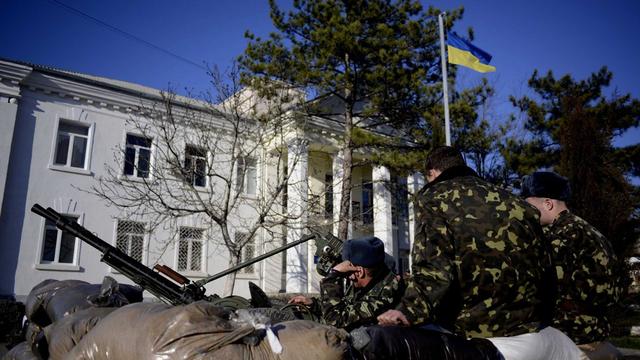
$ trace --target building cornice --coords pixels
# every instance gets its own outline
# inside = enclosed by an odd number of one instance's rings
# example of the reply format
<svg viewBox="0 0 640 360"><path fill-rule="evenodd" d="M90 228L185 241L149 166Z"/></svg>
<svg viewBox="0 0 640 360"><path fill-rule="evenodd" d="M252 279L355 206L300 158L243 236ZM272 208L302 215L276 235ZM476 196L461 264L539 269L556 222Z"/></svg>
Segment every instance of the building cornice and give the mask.
<svg viewBox="0 0 640 360"><path fill-rule="evenodd" d="M10 97L20 98L20 84L23 80L23 79L29 75L33 69L28 66L11 62L0 60L0 95Z"/></svg>
<svg viewBox="0 0 640 360"><path fill-rule="evenodd" d="M144 107L151 107L155 103L163 100L159 91L155 95L123 89L119 89L113 86L95 81L91 81L87 79L82 80L44 71L34 70L31 74L22 81L22 85L32 91L36 92L40 92L62 98L69 98L79 102L89 104L98 107L127 113L138 112Z"/></svg>
<svg viewBox="0 0 640 360"><path fill-rule="evenodd" d="M143 108L152 108L154 104L163 102L162 92L156 89L133 83L58 69L40 65L0 58L0 94L11 97L19 97L21 88L26 88L34 92L39 92L61 98L72 99L78 102L125 113L144 113ZM176 95L171 99L173 106L182 112L189 110L195 110L204 113L210 113L211 104L192 98Z"/></svg>
<svg viewBox="0 0 640 360"><path fill-rule="evenodd" d="M50 68L38 65L25 64L18 62L8 61L0 59L0 94L9 97L19 97L21 90L27 89L34 93L40 93L80 105L85 105L104 110L119 112L128 116L135 115L146 117L165 117L164 99L161 91L155 89L132 83ZM217 118L215 112L222 112L219 106L183 96L176 95L171 97L172 115L178 119L189 116L189 112L196 112L201 114L206 118ZM214 120L215 127L225 128L224 121Z"/></svg>

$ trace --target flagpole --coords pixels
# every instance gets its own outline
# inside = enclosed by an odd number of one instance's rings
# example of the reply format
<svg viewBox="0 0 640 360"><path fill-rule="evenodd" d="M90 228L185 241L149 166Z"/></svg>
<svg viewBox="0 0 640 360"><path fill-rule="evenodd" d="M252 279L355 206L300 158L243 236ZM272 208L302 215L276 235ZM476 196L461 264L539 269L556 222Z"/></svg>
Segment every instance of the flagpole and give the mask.
<svg viewBox="0 0 640 360"><path fill-rule="evenodd" d="M451 146L450 121L449 116L448 90L447 71L446 59L444 34L443 17L447 14L443 12L438 15L440 37L441 57L443 92L444 113L445 119L445 140L447 146Z"/></svg>

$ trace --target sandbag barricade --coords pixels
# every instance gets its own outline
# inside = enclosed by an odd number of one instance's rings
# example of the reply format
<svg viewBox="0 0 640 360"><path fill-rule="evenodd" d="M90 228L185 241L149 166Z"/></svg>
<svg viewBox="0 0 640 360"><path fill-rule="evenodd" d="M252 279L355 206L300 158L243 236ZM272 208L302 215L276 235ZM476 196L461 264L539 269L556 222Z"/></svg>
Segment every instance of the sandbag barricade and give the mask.
<svg viewBox="0 0 640 360"><path fill-rule="evenodd" d="M165 304L153 304L145 303L133 304L117 309L98 323L68 355L68 359L102 359L137 360L165 358L187 359L195 358L216 350L223 346L240 340L256 330L251 326L236 327L230 320L232 312L204 301L200 301L184 306L173 306Z"/></svg>
<svg viewBox="0 0 640 360"><path fill-rule="evenodd" d="M135 286L118 284L112 277L105 277L102 284L90 284L84 281L76 280L46 280L35 286L26 298L25 313L28 320L28 324L25 334L26 342L35 356L42 359L48 359L50 355L49 346L51 338L55 338L56 350L60 354L59 347L67 348L69 343L77 343L81 337L114 307L119 307L134 302L142 302L142 288ZM71 314L87 309L103 309L110 309L87 313L66 323L58 324ZM74 330L63 330L68 324ZM61 329L61 334L55 333L53 329ZM64 340L62 336L72 336ZM63 346L59 344L67 344Z"/></svg>
<svg viewBox="0 0 640 360"><path fill-rule="evenodd" d="M11 349L1 360L38 360L38 357L35 356L31 350L30 344L25 341L18 344Z"/></svg>
<svg viewBox="0 0 640 360"><path fill-rule="evenodd" d="M43 332L47 346L49 358L51 360L65 359L70 351L77 345L86 334L98 324L98 322L118 308L100 307L102 308L90 308L79 311L53 323L45 328Z"/></svg>
<svg viewBox="0 0 640 360"><path fill-rule="evenodd" d="M44 336L43 328L36 324L32 322L27 322L25 332L25 339L27 344L29 344L31 350L34 355L37 355L38 358L47 359L48 357L48 350L46 340Z"/></svg>
<svg viewBox="0 0 640 360"><path fill-rule="evenodd" d="M277 337L282 347L280 354L275 354L265 334L265 330L246 322L234 320L234 313L204 301L194 303L183 306L173 306L162 304L133 304L117 309L97 324L68 355L68 359L102 359L137 360L165 358L196 359L297 359L301 358L323 360L342 359L348 348L348 332L306 320L286 321L270 327Z"/></svg>
<svg viewBox="0 0 640 360"><path fill-rule="evenodd" d="M294 320L279 323L271 327L282 346L282 353L275 354L265 337L261 342L254 346L245 344L234 344L228 345L211 354L211 359L242 359L265 360L294 360L298 359L313 360L333 360L350 358L349 337L348 333L344 330L307 320Z"/></svg>
<svg viewBox="0 0 640 360"><path fill-rule="evenodd" d="M78 280L69 280L61 281L49 279L41 282L33 288L27 297L25 304L25 312L26 316L31 323L43 327L48 325L58 318L62 318L64 314L59 314L53 309L48 309L49 304L52 299L57 296L57 292L69 288L89 285L87 282ZM86 299L81 299L82 304L86 303ZM92 306L89 303L86 307Z"/></svg>
<svg viewBox="0 0 640 360"><path fill-rule="evenodd" d="M372 360L389 359L451 360L503 360L502 356L496 347L489 341L485 339L466 339L455 335L427 329L404 327L389 327L374 326L364 329L371 339L357 356L362 359Z"/></svg>
<svg viewBox="0 0 640 360"><path fill-rule="evenodd" d="M46 280L35 286L27 297L25 308L25 312L29 321L39 326L44 327L74 312L91 307L118 307L131 303L142 301L142 289L136 286L119 284L110 277L105 277L102 284L91 284L78 280L66 280L62 281Z"/></svg>

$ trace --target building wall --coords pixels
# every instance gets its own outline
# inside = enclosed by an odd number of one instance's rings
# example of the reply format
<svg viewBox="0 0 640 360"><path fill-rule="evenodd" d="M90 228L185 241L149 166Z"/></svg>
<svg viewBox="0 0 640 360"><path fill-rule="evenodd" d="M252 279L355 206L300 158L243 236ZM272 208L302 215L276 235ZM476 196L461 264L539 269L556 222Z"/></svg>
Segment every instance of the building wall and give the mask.
<svg viewBox="0 0 640 360"><path fill-rule="evenodd" d="M9 156L5 156L11 153L11 149L13 136L16 120L18 106L16 98L2 96L0 93L0 154L7 154L4 156L0 156L0 189L5 189L9 160ZM0 208L1 210L4 196L4 191L0 191Z"/></svg>
<svg viewBox="0 0 640 360"><path fill-rule="evenodd" d="M76 279L98 284L106 274L123 283L133 283L103 263L97 250L79 240L75 244L75 262L71 264L41 264L45 220L29 210L36 203L79 218L79 223L107 242L115 246L118 219L144 221L114 207L107 207L104 201L87 192L100 176L105 176L107 167L119 169L123 157L120 148L124 147L126 134L133 129L127 123L134 112L126 109L140 103L139 96L125 94L99 83L76 82L63 74L58 78L48 73L28 72L26 67L15 65L24 79L12 81L11 95L19 95L19 102L9 103L8 99L0 104L0 150L7 155L0 162L0 188L2 195L0 218L0 295L12 294L22 299L37 284L46 279ZM333 156L327 139L321 137L308 154L308 197L312 210L309 222L331 231L333 218L325 216L326 175L333 173ZM58 123L62 119L90 125L89 157L86 171L53 165ZM249 296L248 281L254 281L269 293L285 289L286 253L281 253L255 265L255 271L250 274L238 272L234 294ZM184 274L194 280L227 269L229 257L220 242L220 232L215 226L209 227L207 219L197 216L180 219L180 225L206 228L204 251L206 255L202 272ZM157 262L177 269L176 231L161 225L146 236L143 263L151 268ZM259 231L256 241L256 255L280 247L288 234L282 226ZM258 191L268 191L277 173L266 152L258 166ZM355 168L353 175L354 184L353 201L362 204L362 183L371 181L371 166ZM319 279L314 264L315 243L311 240L307 243L309 280L308 290L317 292ZM238 209L239 218L231 225L240 231L244 228L241 218L250 219L256 215L251 206L252 199L246 199L247 203ZM354 226L353 237L373 234L373 224ZM207 293L222 293L225 277L206 285ZM5 76L6 63L0 63L0 77ZM396 236L405 236L402 230Z"/></svg>
<svg viewBox="0 0 640 360"><path fill-rule="evenodd" d="M96 281L95 273L106 274L107 266L99 262L98 252L82 243L77 248L79 262L74 266L39 266L39 256L41 252L44 219L30 212L31 205L38 203L46 207L50 206L62 213L78 215L82 224L109 241L113 228L110 211L95 198L81 192L75 187L86 188L90 186L95 175L100 174L100 165L109 160L109 145L120 142L124 118L67 101L61 101L51 96L23 90L14 137L15 145L11 154L7 185L11 191L5 200L5 207L8 211L3 213L0 229L1 238L8 240L17 251L17 263L13 272L11 268L3 272L3 284L11 284L11 288L2 291L12 290L18 295L24 295L37 283L48 278ZM52 169L52 160L55 143L57 122L62 118L93 125L94 140L90 150L90 172L69 172Z"/></svg>
<svg viewBox="0 0 640 360"><path fill-rule="evenodd" d="M105 164L116 167L117 145L124 145L127 114L98 108L69 99L28 90L24 90L17 117L13 146L8 167L6 193L0 227L2 253L6 255L0 280L0 293L24 296L38 283L46 279L77 279L95 283L101 281L104 275L108 275L123 283L132 283L100 261L100 253L87 244L77 241L77 263L73 265L50 265L40 264L45 219L29 211L32 205L38 203L45 207L51 206L60 213L78 215L80 223L114 246L117 218L128 219L127 215L107 206L95 196L82 191L94 186L96 177L105 175ZM91 125L90 160L89 171L64 170L52 164L58 125L60 119L76 121ZM157 262L176 268L177 257L172 234L166 229L158 228L148 237L146 263L149 267ZM228 267L228 257L223 247L219 245L219 232L212 228L205 233L206 242L204 250L207 255L203 273L189 274L193 278L198 278L224 270ZM253 274L239 274L235 292L240 295L248 295L248 280L259 282L260 263ZM224 283L224 277L208 285L209 292L221 293ZM194 218L182 220L183 225L202 227L206 226L204 219ZM240 211L248 217L251 210L243 207Z"/></svg>

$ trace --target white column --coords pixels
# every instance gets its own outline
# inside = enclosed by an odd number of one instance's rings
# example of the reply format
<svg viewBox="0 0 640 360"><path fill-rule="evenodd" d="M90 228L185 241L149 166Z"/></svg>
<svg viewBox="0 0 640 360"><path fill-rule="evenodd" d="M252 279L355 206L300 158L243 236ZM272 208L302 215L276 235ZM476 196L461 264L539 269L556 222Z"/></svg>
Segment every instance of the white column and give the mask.
<svg viewBox="0 0 640 360"><path fill-rule="evenodd" d="M288 199L287 206L290 219L288 223L289 225L287 236L287 241L290 242L300 239L303 235L307 220L308 182L307 183L308 171L308 152L306 140L301 139L294 139L288 146L288 170L290 175L287 189L288 193ZM308 246L306 243L287 250L286 281L286 288L287 292L306 292L308 280Z"/></svg>
<svg viewBox="0 0 640 360"><path fill-rule="evenodd" d="M413 246L415 237L416 225L416 205L413 200L415 194L425 185L425 180L422 174L418 172L408 176L407 182L408 192L409 229L409 242L411 251L413 251ZM412 258L410 255L409 260L409 265L411 268L412 262Z"/></svg>
<svg viewBox="0 0 640 360"><path fill-rule="evenodd" d="M374 166L372 171L373 195L374 235L382 240L385 246L385 251L396 258L397 254L396 243L393 238L392 209L392 203L391 192L388 186L390 182L390 173L389 169L383 166Z"/></svg>

